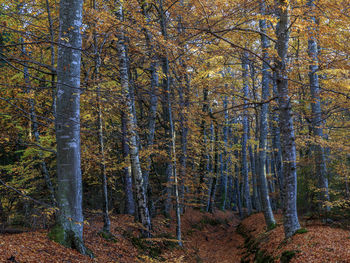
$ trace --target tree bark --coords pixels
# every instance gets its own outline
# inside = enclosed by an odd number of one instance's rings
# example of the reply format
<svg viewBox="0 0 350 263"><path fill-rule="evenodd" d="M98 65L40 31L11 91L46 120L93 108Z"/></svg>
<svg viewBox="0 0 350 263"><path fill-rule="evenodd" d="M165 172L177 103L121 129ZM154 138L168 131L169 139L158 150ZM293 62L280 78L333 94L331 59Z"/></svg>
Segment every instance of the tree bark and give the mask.
<svg viewBox="0 0 350 263"><path fill-rule="evenodd" d="M84 254L90 254L83 244L83 226L82 195L82 188L80 146L80 72L82 40L80 30L82 23L82 12L83 0L61 0L59 14L59 40L57 70L57 104L56 127L57 155L57 180L58 184L57 199L59 206L59 210L56 227L50 232L55 240L68 247L74 248Z"/></svg>
<svg viewBox="0 0 350 263"><path fill-rule="evenodd" d="M144 228L142 231L143 237L150 237L151 221L146 199L146 195L144 187L144 179L142 174L140 162L136 128L136 119L134 115L134 102L133 97L130 93L129 69L127 53L126 40L124 35L123 26L118 31L117 53L119 61L120 82L122 90L123 101L124 105L127 131L129 145L131 168L131 172L134 178L136 193L136 199L139 219ZM123 21L123 11L122 2L116 2L116 15L119 21Z"/></svg>
<svg viewBox="0 0 350 263"><path fill-rule="evenodd" d="M296 204L297 198L297 184L296 161L296 150L291 101L289 94L287 68L287 61L290 25L290 16L289 12L290 6L288 0L279 0L277 3L277 10L279 21L276 30L277 40L276 47L278 55L275 59L275 67L279 109L279 123L281 135L281 145L283 166L282 171L284 176L283 195L283 199L284 203L283 208L284 220L283 224L286 238L292 236L300 227L297 212L297 208Z"/></svg>
<svg viewBox="0 0 350 263"><path fill-rule="evenodd" d="M266 166L267 145L268 125L268 103L261 104L260 121L260 127L259 150L259 180L258 180L260 192L261 204L265 219L266 224L268 228L273 228L276 224L272 210L269 197L268 186L266 175L267 175ZM261 34L262 54L264 61L262 67L262 101L268 100L270 93L270 80L269 65L265 62L269 60L268 56L269 41L265 34ZM264 33L266 32L266 20L260 20L259 22L260 30ZM265 4L262 0L261 5L262 14L265 14Z"/></svg>
<svg viewBox="0 0 350 263"><path fill-rule="evenodd" d="M127 214L134 215L135 213L135 204L133 195L132 182L131 166L130 161L130 156L127 126L126 114L122 109L121 113L122 133L122 147L123 157L126 165L127 166L123 168L124 178L124 183L125 203L124 212Z"/></svg>
<svg viewBox="0 0 350 263"><path fill-rule="evenodd" d="M311 25L309 29L308 50L308 54L310 59L309 72L309 77L311 96L312 100L311 104L312 116L312 120L311 124L313 133L315 137L314 150L315 154L314 155L316 167L316 172L318 175L318 186L320 189L319 200L320 202L319 207L320 211L328 212L329 206L323 203L329 201L328 187L327 168L326 164L325 151L321 143L316 142L319 140L322 140L324 136L323 131L322 109L321 106L320 90L318 74L319 67L318 66L318 48L316 36L316 20L314 12L315 6L314 0L309 0L308 3L310 10L311 17L310 20Z"/></svg>
<svg viewBox="0 0 350 263"><path fill-rule="evenodd" d="M248 119L248 105L247 105L249 93L248 78L248 53L244 52L242 59L242 65L243 73L242 71L243 83L244 109L243 112L243 130L241 147L241 159L242 163L241 170L243 181L243 185L244 205L247 209L247 214L251 216L252 210L251 200L250 196L249 175L248 167L247 152L248 130L249 129L248 124L249 126Z"/></svg>
<svg viewBox="0 0 350 263"><path fill-rule="evenodd" d="M220 159L221 161L221 171L222 169L221 176L221 210L225 210L226 208L227 203L228 183L228 175L227 171L228 157L228 121L229 115L228 117L227 102L228 104L226 95L223 101L224 114L223 133L223 152Z"/></svg>
<svg viewBox="0 0 350 263"><path fill-rule="evenodd" d="M99 83L100 71L99 73L101 62L100 53L99 51L97 35L95 29L93 34L94 40L95 69L94 76L96 82L97 80L97 129L98 133L97 134L99 145L99 163L101 175L100 176L102 180L102 209L104 225L103 226L103 231L110 233L110 223L108 207L108 186L106 170L105 155L104 149L103 128L102 110L101 101L101 93ZM96 1L94 0L93 3L93 9L97 10L96 9Z"/></svg>

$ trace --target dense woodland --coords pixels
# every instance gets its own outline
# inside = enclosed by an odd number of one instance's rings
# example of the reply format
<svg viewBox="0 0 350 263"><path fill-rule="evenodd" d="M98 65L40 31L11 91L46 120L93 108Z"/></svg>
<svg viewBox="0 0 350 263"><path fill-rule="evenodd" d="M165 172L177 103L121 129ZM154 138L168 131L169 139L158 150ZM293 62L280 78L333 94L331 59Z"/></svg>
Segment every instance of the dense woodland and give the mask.
<svg viewBox="0 0 350 263"><path fill-rule="evenodd" d="M176 226L173 234L179 246L183 245L182 216L197 210L216 214L220 210L233 211L242 219L256 212L263 212L267 231L276 227L275 214L282 214L283 237L289 238L301 229L300 216L316 217L325 224L348 219L350 200L350 82L349 73L350 1L312 0L135 0L126 1L84 0L0 0L0 227L4 233L8 227L19 226L34 229L48 228L51 239L91 256L92 252L84 245L83 230L88 214L101 215L101 232L107 238L113 238L110 217L117 214L131 214L139 226L141 238L154 237L154 219L163 214L168 226Z"/></svg>

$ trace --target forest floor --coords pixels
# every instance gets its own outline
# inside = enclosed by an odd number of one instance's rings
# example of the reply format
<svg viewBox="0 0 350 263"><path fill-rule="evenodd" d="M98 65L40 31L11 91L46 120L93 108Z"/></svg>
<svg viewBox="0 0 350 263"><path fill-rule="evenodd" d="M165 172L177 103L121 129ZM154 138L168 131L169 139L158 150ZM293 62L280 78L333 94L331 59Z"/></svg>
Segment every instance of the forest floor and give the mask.
<svg viewBox="0 0 350 263"><path fill-rule="evenodd" d="M288 240L284 240L283 228L280 222L281 217L277 216L278 226L273 230L267 232L264 223L263 214L252 215L241 222L234 213L218 211L213 215L196 210L188 209L182 219L182 228L184 247L180 248L175 241L175 226L174 222L168 227L169 222L160 216L153 220L153 239L146 240L138 238L140 225L134 224L132 216L122 215L111 216L111 231L115 237L110 241L99 234L102 225L100 216L90 213L86 217L89 223L85 225L84 235L86 246L93 251L95 258L91 259L78 253L74 250L66 248L48 239L46 230L31 231L18 234L0 234L0 262L16 262L21 263L44 262L71 262L118 262L122 263L145 262L173 262L206 263L273 262L350 262L350 246L349 231L338 228L334 228L315 223L307 227L304 233L297 234Z"/></svg>

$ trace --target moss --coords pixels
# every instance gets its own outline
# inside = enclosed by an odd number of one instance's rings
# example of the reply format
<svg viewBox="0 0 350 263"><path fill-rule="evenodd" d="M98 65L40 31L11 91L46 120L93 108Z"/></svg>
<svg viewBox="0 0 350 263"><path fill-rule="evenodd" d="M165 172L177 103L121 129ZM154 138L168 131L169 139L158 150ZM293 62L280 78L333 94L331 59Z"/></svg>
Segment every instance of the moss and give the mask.
<svg viewBox="0 0 350 263"><path fill-rule="evenodd" d="M94 257L94 255L92 251L86 247L81 239L75 235L73 231L65 231L65 230L60 224L56 224L51 230L48 234L49 239L50 239L66 247L75 249L79 251L79 252L92 258Z"/></svg>
<svg viewBox="0 0 350 263"><path fill-rule="evenodd" d="M308 230L304 228L300 228L302 229L298 229L295 233L296 234L303 234L308 232Z"/></svg>
<svg viewBox="0 0 350 263"><path fill-rule="evenodd" d="M277 223L272 223L267 226L267 231L270 231L276 228L277 227Z"/></svg>
<svg viewBox="0 0 350 263"><path fill-rule="evenodd" d="M283 252L280 258L280 262L283 263L289 263L294 256L299 252L301 251L293 250L290 251L288 250Z"/></svg>
<svg viewBox="0 0 350 263"><path fill-rule="evenodd" d="M69 247L69 245L66 240L64 228L61 225L57 224L51 229L51 230L48 234L49 239L54 241L65 246L65 247Z"/></svg>
<svg viewBox="0 0 350 263"><path fill-rule="evenodd" d="M99 235L106 240L115 243L118 241L116 237L111 233L107 231L101 230L103 231L101 231L97 234Z"/></svg>

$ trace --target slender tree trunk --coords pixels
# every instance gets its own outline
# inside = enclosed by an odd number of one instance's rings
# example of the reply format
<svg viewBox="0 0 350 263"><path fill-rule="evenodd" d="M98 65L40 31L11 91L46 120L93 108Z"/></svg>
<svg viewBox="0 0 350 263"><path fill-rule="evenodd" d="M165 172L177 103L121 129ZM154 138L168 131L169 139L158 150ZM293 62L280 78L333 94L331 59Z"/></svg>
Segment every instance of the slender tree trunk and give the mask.
<svg viewBox="0 0 350 263"><path fill-rule="evenodd" d="M124 210L126 214L134 215L135 213L135 204L133 195L132 182L132 177L131 170L129 146L128 137L126 113L122 110L121 112L122 134L122 147L123 157L127 166L123 168L124 176L124 182L125 202L125 206Z"/></svg>
<svg viewBox="0 0 350 263"><path fill-rule="evenodd" d="M102 183L102 209L104 225L103 226L103 231L110 232L110 222L108 208L108 186L106 170L105 155L104 149L103 128L102 110L101 101L101 93L99 83L98 83L100 75L99 71L100 69L101 61L99 49L98 45L98 41L96 32L94 31L93 38L94 36L94 46L95 64L95 68L94 77L97 82L97 121L99 149L99 161ZM94 0L93 3L93 9L97 10L96 9L96 1Z"/></svg>
<svg viewBox="0 0 350 263"><path fill-rule="evenodd" d="M273 228L276 224L272 210L269 197L268 186L266 175L267 175L266 159L268 127L268 104L264 103L261 107L260 120L260 127L259 150L259 186L260 192L261 204L265 219L266 224L268 228ZM263 61L262 70L262 101L268 100L270 93L270 78L269 67L267 63ZM268 61L268 55L269 41L267 37L263 34L261 34L262 49L264 61ZM259 20L260 29L264 34L266 31L266 20ZM262 0L261 5L262 13L265 14L265 4Z"/></svg>
<svg viewBox="0 0 350 263"><path fill-rule="evenodd" d="M274 107L272 119L273 119L272 132L272 138L273 156L276 169L277 176L279 188L279 195L281 200L281 204L283 204L283 187L284 183L282 171L282 157L281 146L280 133L280 129L278 125L279 124L278 107ZM276 71L275 73L274 71L273 78L273 95L277 97Z"/></svg>
<svg viewBox="0 0 350 263"><path fill-rule="evenodd" d="M219 162L218 143L218 138L219 132L218 125L216 122L215 126L215 130L214 149L214 176L211 184L211 188L209 192L210 193L209 198L208 206L207 210L212 213L215 206L215 196L217 184L217 180L219 175Z"/></svg>
<svg viewBox="0 0 350 263"><path fill-rule="evenodd" d="M252 212L252 208L250 195L249 176L248 168L247 149L248 131L249 127L248 118L248 105L247 105L249 93L248 78L248 53L244 52L242 59L243 79L243 92L244 100L243 125L243 131L241 147L242 146L241 152L242 158L242 165L241 170L243 181L244 206L247 208L247 213L249 216Z"/></svg>
<svg viewBox="0 0 350 263"><path fill-rule="evenodd" d="M223 151L222 158L223 159L221 164L222 166L221 189L221 210L225 210L226 208L227 197L228 189L228 175L227 170L228 158L227 154L228 142L228 118L227 101L227 97L225 97L223 102L224 106L225 113L224 117L223 138L224 147Z"/></svg>
<svg viewBox="0 0 350 263"><path fill-rule="evenodd" d="M144 179L142 174L140 162L136 128L136 119L134 115L134 105L135 101L130 93L130 89L128 62L126 42L122 27L118 31L117 53L119 61L120 83L121 84L123 100L125 108L126 127L127 127L130 156L131 166L131 172L134 177L136 195L136 199L139 219L144 228L142 231L143 236L150 237L151 221L146 199L146 195L144 187ZM119 20L123 22L123 11L122 2L116 2L116 15Z"/></svg>
<svg viewBox="0 0 350 263"><path fill-rule="evenodd" d="M31 140L34 134L34 141L40 145L40 135L38 127L37 116L35 110L35 99L31 95L32 90L27 63L24 63L24 70L23 68L26 90L26 94L27 92L29 98L28 100L30 117L29 126L30 131L29 132L29 136ZM44 153L40 152L39 157L41 159L40 166L41 171L45 179L46 185L49 191L51 204L54 206L57 206L54 189L46 163L43 158L43 154ZM21 50L24 56L28 56L26 50L24 45ZM20 40L23 42L23 39Z"/></svg>
<svg viewBox="0 0 350 263"><path fill-rule="evenodd" d="M296 202L297 200L297 184L296 161L296 149L293 123L291 99L290 99L288 87L287 62L288 46L289 41L290 19L289 8L290 10L289 2L285 0L279 0L277 4L277 9L279 20L276 32L277 38L276 46L278 55L275 60L276 81L277 85L279 110L279 121L281 136L281 143L283 167L282 172L284 176L283 195L284 207L283 205L284 223L284 231L287 238L293 235L300 227L298 219Z"/></svg>
<svg viewBox="0 0 350 263"><path fill-rule="evenodd" d="M100 165L101 172L102 186L102 202L103 220L104 222L103 231L110 232L110 222L108 208L108 186L106 170L105 158L104 149L103 128L102 112L101 105L101 96L99 87L98 87L97 91L97 95L98 117L98 139L99 143Z"/></svg>
<svg viewBox="0 0 350 263"><path fill-rule="evenodd" d="M189 106L188 98L189 94L188 95L189 89L189 84L188 75L185 79L186 83L185 84L186 92L184 92L184 90L183 85L179 84L181 85L179 94L180 100L180 116L181 138L181 145L180 166L180 181L181 179L180 188L180 198L183 204L184 198L184 191L185 193L184 187L187 168L187 146L188 126L187 119L185 115L186 112ZM184 205L182 205L181 209L183 210L184 209Z"/></svg>
<svg viewBox="0 0 350 263"><path fill-rule="evenodd" d="M181 216L179 195L178 186L178 179L176 165L176 146L175 129L173 120L172 105L170 95L171 95L170 86L170 77L169 62L167 53L162 58L163 66L162 64L164 74L163 85L165 96L165 103L164 108L166 117L165 118L168 122L168 137L169 141L168 146L168 154L169 162L167 166L167 196L165 213L168 218L170 218L171 194L171 185L173 179L174 181L175 202L176 222L177 222L176 233L179 245L182 246L181 229ZM163 38L167 39L167 23L164 10L163 9L163 0L160 0L160 21Z"/></svg>
<svg viewBox="0 0 350 263"><path fill-rule="evenodd" d="M201 125L200 126L202 139L200 140L202 141L200 157L199 166L199 183L197 187L197 201L198 205L201 205L202 194L204 181L206 176L207 168L206 170L207 158L207 153L206 124L205 116L203 116L201 121ZM203 92L203 98L202 113L204 114L208 113L209 109L208 102L208 91L206 87L204 87Z"/></svg>
<svg viewBox="0 0 350 263"><path fill-rule="evenodd" d="M312 101L311 105L312 115L312 130L316 140L314 146L315 156L316 172L318 175L318 186L321 190L319 196L320 203L319 205L320 211L325 211L326 213L329 209L329 206L323 203L329 201L328 187L327 168L326 164L325 151L321 143L317 142L318 140L322 140L324 136L322 125L323 127L322 113L319 82L318 73L317 73L319 69L318 64L318 47L316 37L316 20L314 12L315 6L315 0L308 0L308 6L310 7L311 21L312 24L309 29L308 50L308 54L311 61L309 68L309 78L311 95Z"/></svg>
<svg viewBox="0 0 350 263"><path fill-rule="evenodd" d="M51 63L51 78L52 98L52 108L53 116L56 116L56 88L54 82L55 84L55 46L54 42L55 36L54 32L53 23L51 15L51 10L49 2L49 0L46 0L46 10L48 15L49 29L51 43L50 43Z"/></svg>
<svg viewBox="0 0 350 263"><path fill-rule="evenodd" d="M240 175L239 168L237 161L234 166L235 166L235 170L234 187L234 194L240 218L242 218L243 215L242 210L241 194L240 187L239 173ZM233 139L233 142L235 145L238 144L238 137L236 134ZM239 160L239 154L238 150L235 150L234 153L236 160ZM233 123L237 123L238 122L234 119Z"/></svg>
<svg viewBox="0 0 350 263"><path fill-rule="evenodd" d="M258 185L257 183L258 177L256 169L256 162L255 157L253 153L252 147L249 143L248 149L251 167L252 175L252 180L253 194L253 198L252 202L254 206L254 209L259 212L261 211L260 198L259 200L258 189ZM250 137L250 135L248 138L249 141ZM248 134L249 136L249 133Z"/></svg>
<svg viewBox="0 0 350 263"><path fill-rule="evenodd" d="M57 73L57 104L56 127L57 155L57 180L58 184L57 199L59 206L59 210L56 227L51 231L52 237L57 241L65 246L75 248L83 254L89 253L85 247L83 241L83 226L82 195L82 187L80 149L80 72L82 40L80 30L82 23L82 12L83 0L60 0L59 31L59 38Z"/></svg>

